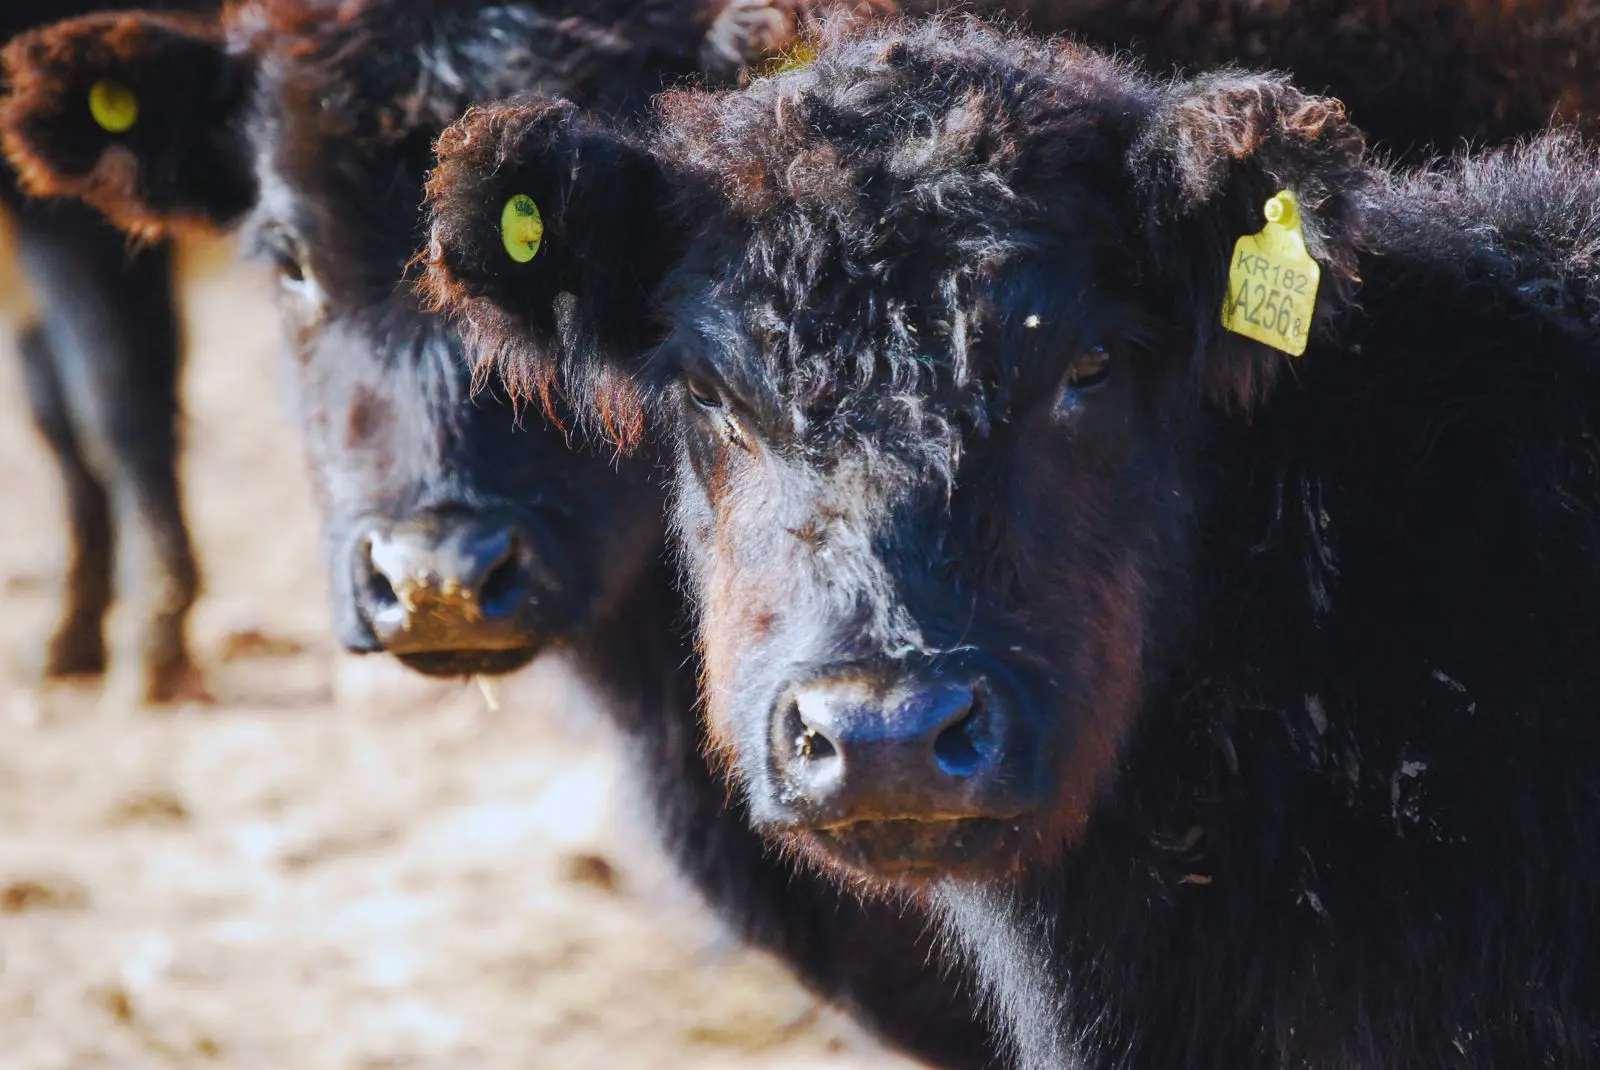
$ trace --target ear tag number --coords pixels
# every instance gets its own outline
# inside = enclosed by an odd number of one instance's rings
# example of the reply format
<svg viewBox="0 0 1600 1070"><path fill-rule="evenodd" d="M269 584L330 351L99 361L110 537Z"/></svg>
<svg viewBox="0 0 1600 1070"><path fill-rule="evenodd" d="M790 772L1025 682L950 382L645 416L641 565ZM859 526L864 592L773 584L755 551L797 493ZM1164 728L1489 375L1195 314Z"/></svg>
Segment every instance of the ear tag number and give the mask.
<svg viewBox="0 0 1600 1070"><path fill-rule="evenodd" d="M501 231L504 248L512 260L518 263L529 263L537 254L541 245L544 228L541 215L536 204L530 196L518 194L510 198L503 207L501 218Z"/></svg>
<svg viewBox="0 0 1600 1070"><path fill-rule="evenodd" d="M136 125L139 114L138 98L130 88L115 82L103 80L94 83L89 92L88 103L92 118L102 129L115 134L125 133Z"/></svg>
<svg viewBox="0 0 1600 1070"><path fill-rule="evenodd" d="M1266 224L1260 232L1237 239L1229 269L1228 291L1222 311L1222 327L1296 357L1306 350L1321 268L1307 253L1296 198L1287 190L1275 194L1265 205Z"/></svg>

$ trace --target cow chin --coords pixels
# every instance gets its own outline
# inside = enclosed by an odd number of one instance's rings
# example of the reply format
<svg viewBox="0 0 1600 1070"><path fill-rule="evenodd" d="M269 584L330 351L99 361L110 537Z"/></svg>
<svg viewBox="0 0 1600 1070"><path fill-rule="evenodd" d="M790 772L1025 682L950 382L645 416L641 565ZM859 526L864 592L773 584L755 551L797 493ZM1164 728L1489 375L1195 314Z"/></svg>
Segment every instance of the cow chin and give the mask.
<svg viewBox="0 0 1600 1070"><path fill-rule="evenodd" d="M506 675L521 669L531 663L544 648L538 644L507 649L477 650L448 650L398 654L397 659L409 669L423 675L438 678L484 677Z"/></svg>
<svg viewBox="0 0 1600 1070"><path fill-rule="evenodd" d="M791 830L787 835L799 852L828 869L839 871L873 884L916 889L952 879L978 882L1004 879L1018 872L1027 844L1033 839L1031 819L1025 814L1014 817L970 817L928 820L905 818L860 821L826 828Z"/></svg>

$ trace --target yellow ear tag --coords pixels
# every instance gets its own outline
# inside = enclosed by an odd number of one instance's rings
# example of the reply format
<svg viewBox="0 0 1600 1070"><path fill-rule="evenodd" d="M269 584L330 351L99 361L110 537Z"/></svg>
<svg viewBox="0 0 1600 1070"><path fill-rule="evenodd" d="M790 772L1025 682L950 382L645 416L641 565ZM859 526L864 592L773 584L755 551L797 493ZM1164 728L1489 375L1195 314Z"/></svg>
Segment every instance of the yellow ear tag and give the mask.
<svg viewBox="0 0 1600 1070"><path fill-rule="evenodd" d="M504 248L513 261L520 263L530 262L537 254L541 245L544 228L541 215L536 204L531 197L518 193L508 200L503 209L501 219L501 229Z"/></svg>
<svg viewBox="0 0 1600 1070"><path fill-rule="evenodd" d="M1266 224L1259 233L1240 237L1235 245L1229 272L1229 288L1221 314L1224 328L1297 357L1306 350L1321 270L1306 250L1296 198L1287 190L1275 194L1265 205Z"/></svg>
<svg viewBox="0 0 1600 1070"><path fill-rule="evenodd" d="M94 83L90 90L88 100L90 113L97 124L106 131L117 134L124 133L131 129L138 120L139 108L136 94L127 87L115 82L102 80Z"/></svg>
<svg viewBox="0 0 1600 1070"><path fill-rule="evenodd" d="M812 65L818 56L818 47L814 40L806 38L797 42L793 47L772 57L759 65L754 72L755 77L764 78L803 69Z"/></svg>

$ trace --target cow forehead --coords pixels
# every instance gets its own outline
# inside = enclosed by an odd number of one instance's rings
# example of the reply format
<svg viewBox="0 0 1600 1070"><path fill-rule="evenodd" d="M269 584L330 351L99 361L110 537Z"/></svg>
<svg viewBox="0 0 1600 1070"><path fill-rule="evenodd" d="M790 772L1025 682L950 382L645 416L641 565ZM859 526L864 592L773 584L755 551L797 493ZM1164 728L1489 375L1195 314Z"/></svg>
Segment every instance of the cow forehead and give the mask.
<svg viewBox="0 0 1600 1070"><path fill-rule="evenodd" d="M840 224L838 214L800 209L792 219L769 213L762 223L712 244L677 283L672 353L684 373L708 366L722 382L750 401L764 401L785 434L813 444L872 438L921 454L938 442L938 452L951 454L1055 381L1074 347L1144 332L1139 309L1112 294L1123 283L1101 267L1115 238L1072 223L1049 232L1030 226L1014 202L978 221L961 221L929 209L910 220L865 213L856 227Z"/></svg>
<svg viewBox="0 0 1600 1070"><path fill-rule="evenodd" d="M657 146L692 181L720 191L728 211L751 219L792 204L857 215L866 207L983 215L1029 179L1121 167L1121 157L1141 118L1158 102L1157 84L1109 57L1057 40L1036 40L998 34L976 21L936 22L887 35L868 36L827 48L813 64L754 82L734 92L677 91L663 97Z"/></svg>
<svg viewBox="0 0 1600 1070"><path fill-rule="evenodd" d="M759 81L738 92L668 94L658 148L715 223L698 229L699 247L668 292L688 296L676 311L683 334L726 374L753 380L818 433L837 422L903 431L906 419L938 418L983 429L985 412L1035 345L1018 345L1007 319L1071 309L1104 249L1125 242L1116 232L1127 179L1123 160L1140 112L1154 105L1150 83L1129 76L1112 60L1056 42L1004 40L975 25L964 32L925 30L832 48L810 68ZM1059 286L1050 309L1017 306L1015 279L1030 272L1054 274Z"/></svg>
<svg viewBox="0 0 1600 1070"><path fill-rule="evenodd" d="M474 103L527 92L568 98L615 113L639 106L664 78L693 70L695 21L672 0L597 0L593 3L510 3L481 0L252 0L230 12L230 46L261 61L269 92L302 112L301 123L323 123L331 135L359 141L398 139L418 131L438 131Z"/></svg>

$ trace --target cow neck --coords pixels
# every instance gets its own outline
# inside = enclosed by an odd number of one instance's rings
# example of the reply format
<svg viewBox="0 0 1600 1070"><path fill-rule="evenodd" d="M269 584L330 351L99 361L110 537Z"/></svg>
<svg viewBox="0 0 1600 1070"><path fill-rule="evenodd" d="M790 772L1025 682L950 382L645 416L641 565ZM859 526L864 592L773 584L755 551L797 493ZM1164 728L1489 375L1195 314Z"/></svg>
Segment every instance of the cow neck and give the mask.
<svg viewBox="0 0 1600 1070"><path fill-rule="evenodd" d="M809 987L852 1011L893 1043L941 1068L973 1070L993 1065L994 1041L969 1000L967 981L937 964L936 938L922 916L896 903L864 903L826 878L785 861L752 830L746 810L707 759L697 704L699 660L691 639L692 614L679 591L679 581L664 555L644 569L614 610L572 646L581 671L600 690L624 746L630 806L656 835L675 867L724 924L745 940L779 955Z"/></svg>
<svg viewBox="0 0 1600 1070"><path fill-rule="evenodd" d="M1593 487L1550 466L1585 425L1558 396L1592 380L1585 340L1569 340L1523 305L1523 281L1465 288L1461 263L1432 263L1411 249L1365 257L1358 310L1317 342L1249 423L1210 415L1195 486L1207 507L1197 515L1182 598L1206 611L1159 648L1172 667L1152 683L1116 784L1101 800L1082 843L1020 882L940 893L946 928L971 958L1017 1042L1022 1070L1095 1062L1120 1065L1382 1065L1387 1044L1416 1044L1411 1007L1433 1007L1433 1028L1470 1005L1446 980L1481 976L1471 934L1499 931L1509 917L1536 928L1553 908L1523 834L1538 827L1545 857L1585 857L1587 819L1552 825L1549 813L1567 814L1553 768L1584 760L1585 737L1557 716L1579 696L1600 694L1600 667L1568 661L1563 637L1600 631L1600 573L1592 554ZM1445 810L1427 793L1474 769L1500 769ZM1429 963L1423 975L1367 969L1360 986L1340 985L1340 966L1356 962ZM1504 881L1505 899L1471 892L1489 878ZM1507 975L1537 975L1539 963L1509 961ZM1471 835L1471 851L1451 851L1451 837ZM1273 991L1271 1007L1238 993Z"/></svg>

